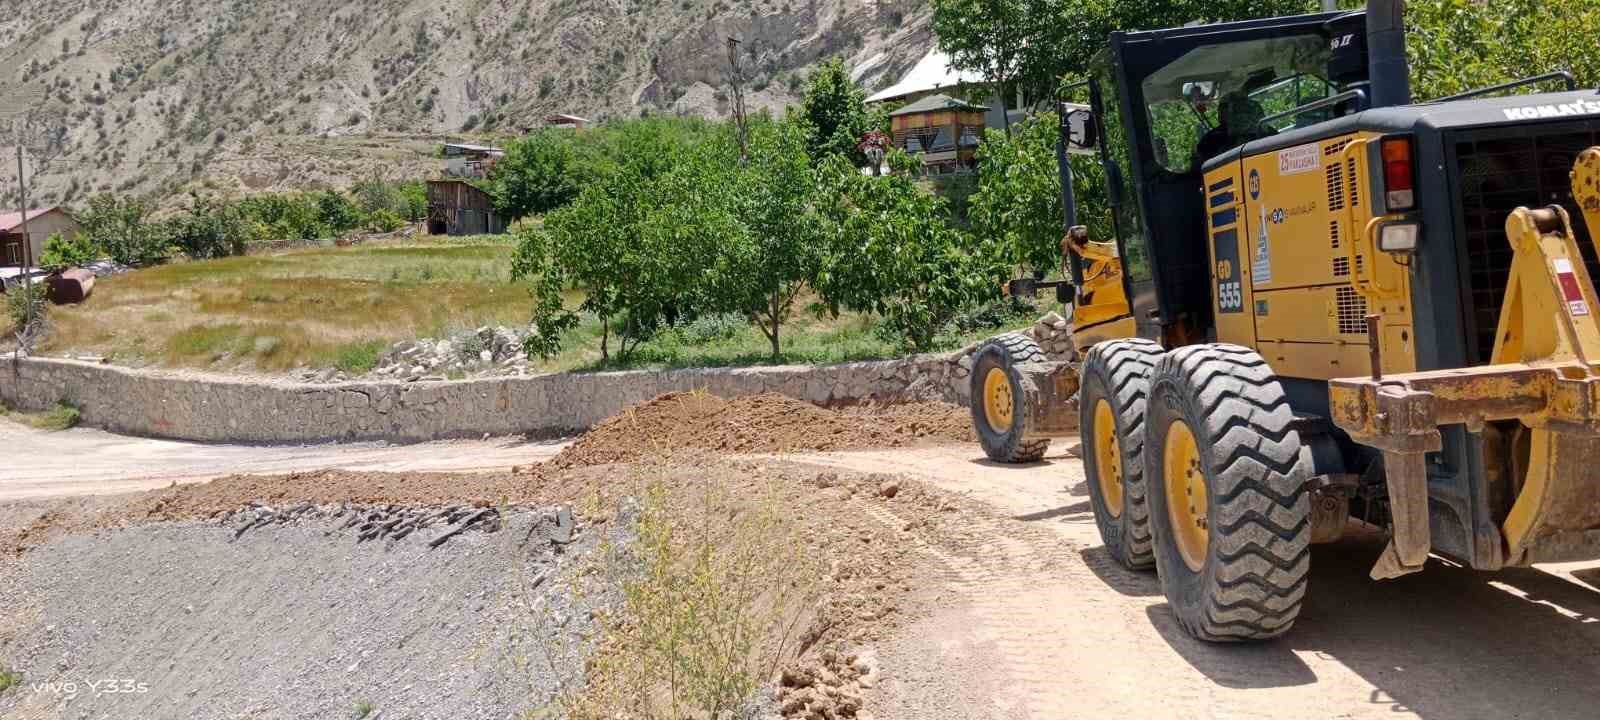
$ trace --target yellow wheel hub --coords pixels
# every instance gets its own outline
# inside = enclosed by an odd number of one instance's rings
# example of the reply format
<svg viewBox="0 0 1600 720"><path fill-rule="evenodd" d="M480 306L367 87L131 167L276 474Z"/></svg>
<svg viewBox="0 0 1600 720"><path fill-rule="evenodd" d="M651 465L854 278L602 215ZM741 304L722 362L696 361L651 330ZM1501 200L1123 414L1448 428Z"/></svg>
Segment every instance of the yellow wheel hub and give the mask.
<svg viewBox="0 0 1600 720"><path fill-rule="evenodd" d="M1209 532L1207 513L1207 489L1198 446L1192 431L1183 420L1173 421L1168 431L1163 450L1163 483L1168 513L1176 546L1185 563L1191 571L1199 572L1204 566L1208 552Z"/></svg>
<svg viewBox="0 0 1600 720"><path fill-rule="evenodd" d="M1108 401L1100 398L1095 405L1093 421L1093 435L1098 484L1108 513L1113 518L1120 517L1123 508L1121 456L1114 415Z"/></svg>
<svg viewBox="0 0 1600 720"><path fill-rule="evenodd" d="M1013 421L1014 405L1014 398L1009 378L1002 368L995 367L988 370L984 380L984 410L987 421L991 428L998 432L1005 432L1011 429Z"/></svg>

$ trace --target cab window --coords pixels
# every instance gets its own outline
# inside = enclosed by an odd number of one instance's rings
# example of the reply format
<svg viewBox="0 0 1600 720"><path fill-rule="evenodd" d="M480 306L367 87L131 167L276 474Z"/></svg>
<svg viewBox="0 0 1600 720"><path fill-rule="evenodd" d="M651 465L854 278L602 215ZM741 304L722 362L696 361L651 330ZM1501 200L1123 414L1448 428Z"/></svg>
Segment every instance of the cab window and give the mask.
<svg viewBox="0 0 1600 720"><path fill-rule="evenodd" d="M1337 91L1324 77L1332 53L1327 43L1319 34L1218 44L1196 48L1147 77L1141 87L1152 137L1152 151L1160 168L1176 174L1197 172L1206 160L1250 141L1327 119L1329 111L1266 119Z"/></svg>

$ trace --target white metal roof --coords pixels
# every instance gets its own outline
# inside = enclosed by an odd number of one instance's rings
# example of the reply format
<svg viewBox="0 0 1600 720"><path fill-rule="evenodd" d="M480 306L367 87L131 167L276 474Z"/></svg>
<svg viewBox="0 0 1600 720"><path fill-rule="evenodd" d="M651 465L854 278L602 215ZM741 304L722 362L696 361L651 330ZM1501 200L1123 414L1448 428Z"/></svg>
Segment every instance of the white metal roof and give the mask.
<svg viewBox="0 0 1600 720"><path fill-rule="evenodd" d="M979 73L956 71L949 66L949 56L934 48L895 84L870 96L865 100L869 103L887 101L917 93L949 88L962 84L983 83L983 77Z"/></svg>

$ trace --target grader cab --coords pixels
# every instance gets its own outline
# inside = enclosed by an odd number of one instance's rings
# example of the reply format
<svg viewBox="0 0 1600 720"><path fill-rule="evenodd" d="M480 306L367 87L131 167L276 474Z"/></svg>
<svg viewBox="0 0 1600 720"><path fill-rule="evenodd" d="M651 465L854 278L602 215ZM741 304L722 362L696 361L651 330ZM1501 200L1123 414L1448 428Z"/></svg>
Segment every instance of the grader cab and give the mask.
<svg viewBox="0 0 1600 720"><path fill-rule="evenodd" d="M1110 554L1128 568L1154 568L1180 624L1200 639L1226 641L1274 638L1293 625L1306 589L1310 544L1338 540L1353 519L1389 532L1371 573L1378 580L1421 570L1431 553L1478 570L1600 558L1600 302L1591 280L1599 255L1591 229L1600 227L1600 97L1561 72L1425 103L1410 99L1398 2L1372 2L1365 13L1331 13L1112 35L1086 86L1090 100L1065 148L1097 152L1107 178L1116 237L1090 239L1080 226L1068 231L1063 247L1078 357L1043 363L1016 337L988 344L975 357L972 379L973 416L986 451L1001 461L1037 460L1051 436L1078 435L1096 521ZM1536 85L1565 81L1566 91L1519 95Z"/></svg>

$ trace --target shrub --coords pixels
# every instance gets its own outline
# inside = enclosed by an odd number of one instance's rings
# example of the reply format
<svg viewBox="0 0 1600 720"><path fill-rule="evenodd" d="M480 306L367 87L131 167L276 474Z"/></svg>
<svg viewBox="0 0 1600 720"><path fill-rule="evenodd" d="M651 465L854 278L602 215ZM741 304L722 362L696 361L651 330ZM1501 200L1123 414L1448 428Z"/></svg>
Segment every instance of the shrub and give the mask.
<svg viewBox="0 0 1600 720"><path fill-rule="evenodd" d="M19 284L9 289L5 295L8 316L15 331L19 348L28 353L49 329L49 305L46 298L47 288L43 282L34 282L30 284Z"/></svg>
<svg viewBox="0 0 1600 720"><path fill-rule="evenodd" d="M367 227L373 232L382 233L392 232L404 226L407 221L391 210L386 208L382 208L369 215Z"/></svg>
<svg viewBox="0 0 1600 720"><path fill-rule="evenodd" d="M866 93L851 79L842 59L835 57L817 67L807 79L797 118L805 129L807 149L814 163L819 163L830 155L844 156L858 167L866 164L865 156L857 149L860 141L868 132L888 129L887 117L880 111L867 109L864 103Z"/></svg>
<svg viewBox="0 0 1600 720"><path fill-rule="evenodd" d="M68 240L59 233L53 233L46 240L39 263L41 267L52 270L90 264L99 257L87 234L81 233L74 236L72 240Z"/></svg>

